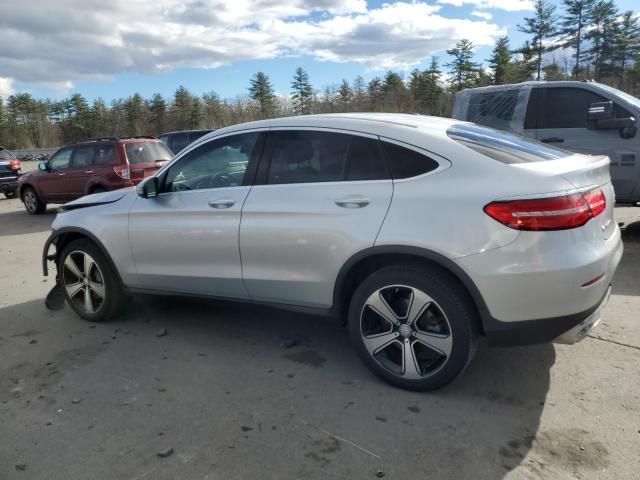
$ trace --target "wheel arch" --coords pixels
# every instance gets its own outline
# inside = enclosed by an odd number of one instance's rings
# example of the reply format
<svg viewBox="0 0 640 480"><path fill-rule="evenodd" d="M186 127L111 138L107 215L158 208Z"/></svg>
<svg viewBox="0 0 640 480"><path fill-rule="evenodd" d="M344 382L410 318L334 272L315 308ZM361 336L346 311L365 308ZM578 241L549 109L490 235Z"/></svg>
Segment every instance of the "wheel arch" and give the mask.
<svg viewBox="0 0 640 480"><path fill-rule="evenodd" d="M48 276L47 261L53 261L57 267L61 253L67 245L73 241L81 239L87 239L96 245L105 257L109 265L123 286L122 279L109 253L100 240L92 233L79 227L64 227L53 232L45 244L42 261L43 271L44 276ZM48 254L49 249L52 244L55 245L55 253L51 255Z"/></svg>
<svg viewBox="0 0 640 480"><path fill-rule="evenodd" d="M454 262L441 254L423 248L398 245L391 245L387 246L377 246L366 249L355 254L343 265L334 284L333 301L333 307L334 313L345 319L351 296L361 281L370 274L388 265L397 264L411 264L439 270L447 274L460 284L469 296L479 314L481 334L484 334L485 323L491 316L482 296L476 285L465 271Z"/></svg>
<svg viewBox="0 0 640 480"><path fill-rule="evenodd" d="M105 186L105 182L99 179L95 179L88 183L85 192L86 195L94 193L95 188L100 188L108 192L108 188Z"/></svg>

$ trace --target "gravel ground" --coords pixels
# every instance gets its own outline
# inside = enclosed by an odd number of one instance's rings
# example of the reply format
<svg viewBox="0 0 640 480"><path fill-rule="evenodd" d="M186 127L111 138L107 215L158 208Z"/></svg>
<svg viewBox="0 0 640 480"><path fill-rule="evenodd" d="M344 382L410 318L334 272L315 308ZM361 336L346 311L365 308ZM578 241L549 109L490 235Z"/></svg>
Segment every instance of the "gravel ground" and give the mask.
<svg viewBox="0 0 640 480"><path fill-rule="evenodd" d="M160 298L136 298L124 318L105 324L88 324L68 310L47 312L42 301L53 282L41 277L40 256L54 213L29 217L18 200L1 200L0 208L0 480L13 479L307 479L532 478L637 479L640 466L640 208L617 208L617 221L625 221L625 252L602 325L578 345L492 349L482 346L468 371L455 383L435 393L421 394L394 389L373 377L358 360L343 328L334 321L272 309L219 303L196 303Z"/></svg>

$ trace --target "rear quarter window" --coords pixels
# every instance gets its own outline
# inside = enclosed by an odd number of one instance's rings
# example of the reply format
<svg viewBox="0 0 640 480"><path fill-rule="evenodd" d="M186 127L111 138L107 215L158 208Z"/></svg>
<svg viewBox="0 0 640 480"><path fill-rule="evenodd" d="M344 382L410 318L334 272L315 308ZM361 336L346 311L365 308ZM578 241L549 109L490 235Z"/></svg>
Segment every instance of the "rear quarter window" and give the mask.
<svg viewBox="0 0 640 480"><path fill-rule="evenodd" d="M519 89L513 89L511 90L499 90L481 93L475 93L470 96L466 120L483 125L503 129L509 129L510 123L513 119L515 110L518 100Z"/></svg>
<svg viewBox="0 0 640 480"><path fill-rule="evenodd" d="M386 141L382 141L381 144L387 158L387 162L393 179L395 180L409 178L418 176L438 168L439 164L428 156L415 150L393 143Z"/></svg>
<svg viewBox="0 0 640 480"><path fill-rule="evenodd" d="M511 133L482 126L470 124L457 124L448 128L447 135L452 139L476 152L503 163L508 164L535 162L558 159L573 155L570 152Z"/></svg>

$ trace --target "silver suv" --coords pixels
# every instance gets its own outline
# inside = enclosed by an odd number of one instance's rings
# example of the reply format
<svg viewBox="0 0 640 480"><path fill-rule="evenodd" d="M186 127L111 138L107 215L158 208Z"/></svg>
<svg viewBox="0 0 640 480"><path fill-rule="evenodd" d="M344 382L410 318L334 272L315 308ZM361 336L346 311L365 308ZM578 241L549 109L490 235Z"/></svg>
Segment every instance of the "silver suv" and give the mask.
<svg viewBox="0 0 640 480"><path fill-rule="evenodd" d="M130 293L181 294L240 300L344 317L358 353L374 373L395 385L416 390L438 389L461 374L471 359L480 335L497 344L525 344L554 341L575 342L599 321L622 250L620 231L613 219L614 194L609 175L609 159L570 153L523 137L464 122L418 116L382 114L348 114L293 117L249 123L218 130L198 140L134 190L121 190L87 196L61 207L42 257L46 276L48 259L57 265L57 283L67 302L84 320L103 321L121 312Z"/></svg>

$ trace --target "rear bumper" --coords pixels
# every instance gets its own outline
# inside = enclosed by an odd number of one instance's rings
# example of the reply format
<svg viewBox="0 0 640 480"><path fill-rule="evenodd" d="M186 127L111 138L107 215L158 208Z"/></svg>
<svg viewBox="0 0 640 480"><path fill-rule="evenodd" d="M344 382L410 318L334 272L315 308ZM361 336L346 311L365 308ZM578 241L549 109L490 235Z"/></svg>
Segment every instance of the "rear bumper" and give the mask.
<svg viewBox="0 0 640 480"><path fill-rule="evenodd" d="M18 177L9 177L5 178L0 178L0 192L4 193L5 192L16 192L17 190L18 185L17 183Z"/></svg>

